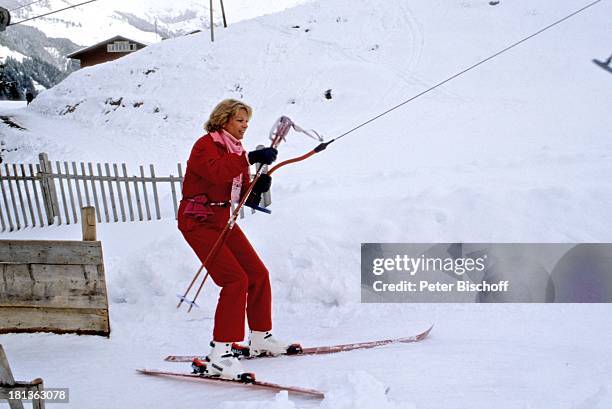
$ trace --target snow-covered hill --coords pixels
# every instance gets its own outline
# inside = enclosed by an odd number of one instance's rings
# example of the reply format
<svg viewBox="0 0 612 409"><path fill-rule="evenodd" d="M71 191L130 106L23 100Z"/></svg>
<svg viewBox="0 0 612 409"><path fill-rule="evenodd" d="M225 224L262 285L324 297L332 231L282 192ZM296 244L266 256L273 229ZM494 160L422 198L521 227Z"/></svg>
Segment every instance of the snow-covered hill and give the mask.
<svg viewBox="0 0 612 409"><path fill-rule="evenodd" d="M29 19L69 7L75 4L64 0L12 0L2 5L12 12L12 24L25 20L29 21L8 27L6 31L0 34L0 63L7 63L7 57L18 59L15 69L11 65L8 70L12 72L5 80L14 82L22 97L35 88L39 91L53 86L78 66L78 62L65 58L68 54L82 47L94 44L117 35L122 35L148 44L210 27L210 10L200 2L158 0L151 2L106 0L87 4L31 20ZM239 0L225 4L227 19L230 23L279 10L308 0L285 0L272 2ZM54 71L47 80L41 80L40 69L32 69L27 65L21 65L23 57L42 61L44 71ZM215 23L220 26L222 22L220 4L215 1ZM4 98L14 93L7 89Z"/></svg>
<svg viewBox="0 0 612 409"><path fill-rule="evenodd" d="M203 292L201 309L189 315L174 310L175 293L182 291L200 264L170 219L161 222L99 225L99 237L103 242L111 306L111 340L49 335L2 335L18 378L43 377L47 385L71 387L71 408L195 407L302 408L517 408L602 409L611 407L612 335L609 305L551 305L359 304L360 277L359 254L361 242L609 242L612 238L609 210L612 164L610 74L590 62L609 55L611 3L604 1L466 74L341 139L314 158L282 169L274 175L272 216L258 214L240 222L272 273L276 331L281 337L308 345L350 342L406 335L436 322L432 338L424 343L322 357L254 361L246 365L262 379L324 389L329 397L321 403L187 382L143 378L133 372L137 366L162 367L161 357L170 353L206 353L218 289L210 284ZM304 127L316 129L330 139L585 5L577 0L549 2L503 1L495 7L481 0L439 1L328 0L309 3L278 13L233 24L211 45L206 32L167 40L116 61L81 70L37 98L29 108L6 112L28 131L0 127L9 148L9 162L33 161L42 150L54 160L127 162L131 168L149 162L169 171L180 161L184 162L212 107L223 97L242 98L256 109L245 142L249 149L265 141L271 124L283 113ZM46 228L1 236L14 238L80 238L79 226ZM313 147L313 141L293 133L280 149L280 161ZM184 366L165 364L166 368L189 370ZM323 96L331 88L332 100Z"/></svg>

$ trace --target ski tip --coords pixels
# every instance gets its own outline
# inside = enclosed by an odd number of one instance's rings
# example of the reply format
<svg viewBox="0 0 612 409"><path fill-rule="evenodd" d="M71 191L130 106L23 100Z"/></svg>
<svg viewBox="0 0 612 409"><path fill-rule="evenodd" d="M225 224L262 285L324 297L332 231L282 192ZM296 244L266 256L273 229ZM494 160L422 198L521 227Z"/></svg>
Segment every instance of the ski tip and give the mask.
<svg viewBox="0 0 612 409"><path fill-rule="evenodd" d="M428 329L421 333L416 336L416 340L419 341L420 341L428 337L428 336L432 330L434 328L435 324L432 324Z"/></svg>

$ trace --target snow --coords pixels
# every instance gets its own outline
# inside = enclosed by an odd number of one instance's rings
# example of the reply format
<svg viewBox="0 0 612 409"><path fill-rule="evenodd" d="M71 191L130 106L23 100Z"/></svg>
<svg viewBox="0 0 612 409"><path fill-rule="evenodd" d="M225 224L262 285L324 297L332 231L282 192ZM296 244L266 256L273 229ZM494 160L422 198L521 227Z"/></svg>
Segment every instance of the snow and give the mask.
<svg viewBox="0 0 612 409"><path fill-rule="evenodd" d="M133 371L139 367L188 370L187 365L163 363L163 355L207 353L218 289L209 282L201 296L201 308L189 314L175 309L175 293L182 292L200 264L170 219L144 223L100 224L97 233L103 244L109 295L112 333L110 339L70 335L26 334L0 336L18 380L42 377L48 387L70 387L71 401L65 408L174 408L178 407L267 408L457 408L602 409L612 407L612 326L608 304L360 304L360 242L610 242L611 115L610 74L590 62L608 55L610 2L603 2L594 7L330 145L326 151L306 161L280 170L274 177L272 215L249 216L240 223L272 274L275 334L304 346L362 341L411 335L436 323L430 339L419 343L315 357L284 358L246 362L261 380L322 389L327 395L322 402L236 387L221 387L189 381L142 377ZM127 162L131 170L140 164L155 163L160 175L174 171L177 162L184 162L212 107L223 97L242 98L256 110L245 140L248 149L263 143L274 120L283 114L332 138L585 5L575 0L540 2L519 0L492 7L485 1L389 1L333 0L303 4L282 12L231 24L211 45L207 32L164 41L113 62L81 69L22 109L0 108L28 131L0 126L7 147L6 162L36 162L38 152L47 152L52 160ZM80 226L58 226L0 235L2 239L80 239ZM279 161L311 150L314 142L294 132L280 149ZM108 99L122 99L124 106L109 110ZM76 106L74 113L62 115L67 105ZM333 100L322 97L331 88Z"/></svg>
<svg viewBox="0 0 612 409"><path fill-rule="evenodd" d="M28 57L16 51L14 51L2 45L0 45L0 63L2 63L6 62L6 59L10 57L11 58L17 60L15 61L23 62L23 59Z"/></svg>
<svg viewBox="0 0 612 409"><path fill-rule="evenodd" d="M5 112L25 107L26 105L26 101L6 101L2 100L4 101L0 101L0 109L2 109L4 113Z"/></svg>
<svg viewBox="0 0 612 409"><path fill-rule="evenodd" d="M59 59L60 58L62 57L58 49L54 47L44 47L47 52L54 57Z"/></svg>
<svg viewBox="0 0 612 409"><path fill-rule="evenodd" d="M34 89L38 92L40 92L47 89L46 87L34 80L32 80L33 86L34 84Z"/></svg>

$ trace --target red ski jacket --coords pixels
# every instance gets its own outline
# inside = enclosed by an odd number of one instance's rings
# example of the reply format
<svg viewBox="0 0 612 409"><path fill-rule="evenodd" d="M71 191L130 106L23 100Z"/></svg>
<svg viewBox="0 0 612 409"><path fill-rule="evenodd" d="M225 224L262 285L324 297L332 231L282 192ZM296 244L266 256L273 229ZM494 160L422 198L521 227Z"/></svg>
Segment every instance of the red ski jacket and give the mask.
<svg viewBox="0 0 612 409"><path fill-rule="evenodd" d="M249 165L246 152L241 155L228 152L226 147L213 141L211 135L207 134L197 140L193 147L188 161L182 189L183 199L205 194L210 202L225 202L231 200L231 192L233 179L238 175L242 175L242 181L241 196L248 188L250 183L249 170ZM223 226L229 218L230 207L211 206L214 213L210 221L204 222L204 226L212 223L218 226ZM182 201L178 211L179 229L190 229L203 224L182 215L186 202Z"/></svg>

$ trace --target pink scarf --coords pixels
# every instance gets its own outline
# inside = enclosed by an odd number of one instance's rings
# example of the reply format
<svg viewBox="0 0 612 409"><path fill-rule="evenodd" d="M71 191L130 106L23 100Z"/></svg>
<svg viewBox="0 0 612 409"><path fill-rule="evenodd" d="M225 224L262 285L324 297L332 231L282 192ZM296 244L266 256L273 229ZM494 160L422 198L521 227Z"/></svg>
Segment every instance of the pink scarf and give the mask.
<svg viewBox="0 0 612 409"><path fill-rule="evenodd" d="M227 148L228 152L233 154L242 155L244 151L241 141L234 138L231 134L226 131L222 129L221 131L215 132L211 132L210 134L213 140L214 141L223 145ZM240 196L242 185L242 173L233 179L231 194L231 201L237 204L240 200Z"/></svg>

